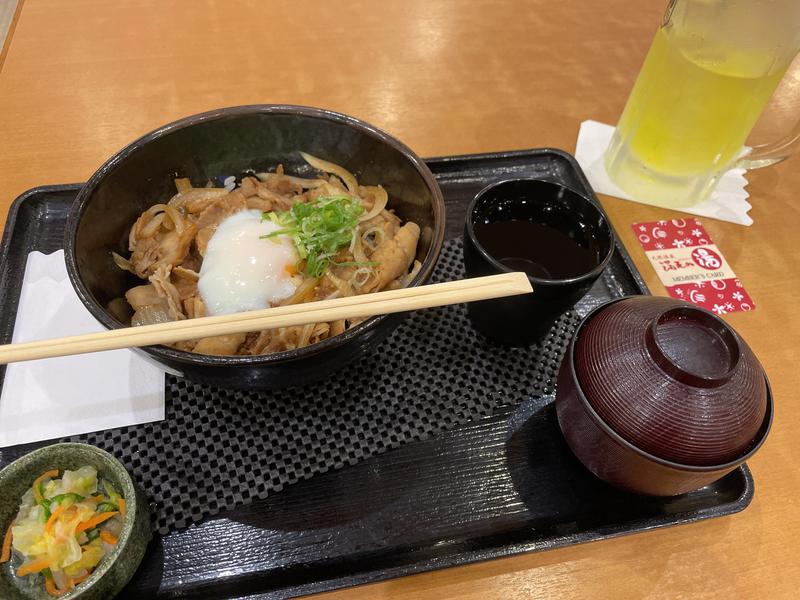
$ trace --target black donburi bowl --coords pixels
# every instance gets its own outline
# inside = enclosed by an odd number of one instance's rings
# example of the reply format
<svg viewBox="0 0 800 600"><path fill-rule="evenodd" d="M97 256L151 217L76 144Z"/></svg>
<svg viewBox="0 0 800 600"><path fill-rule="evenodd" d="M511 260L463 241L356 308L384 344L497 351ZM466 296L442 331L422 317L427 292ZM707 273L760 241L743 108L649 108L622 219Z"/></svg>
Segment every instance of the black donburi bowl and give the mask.
<svg viewBox="0 0 800 600"><path fill-rule="evenodd" d="M128 232L140 213L154 204L168 200L174 193L174 178L189 177L196 186L219 176L237 175L249 169L264 170L283 164L287 173L310 177L314 172L299 156L301 150L346 167L365 185L381 184L389 191L389 206L404 220L412 220L422 228L417 255L423 266L410 285L419 285L428 280L441 250L445 223L443 196L430 170L405 144L362 121L326 110L298 106L256 105L221 109L189 117L164 126L136 140L104 163L79 192L68 218L65 241L65 256L70 279L83 304L100 323L110 329L126 326L106 308L140 280L116 267L111 251L127 256ZM226 387L261 389L303 384L338 371L379 343L401 322L403 315L374 316L340 335L305 348L259 356L204 356L161 345L141 349L161 363L194 380Z"/></svg>

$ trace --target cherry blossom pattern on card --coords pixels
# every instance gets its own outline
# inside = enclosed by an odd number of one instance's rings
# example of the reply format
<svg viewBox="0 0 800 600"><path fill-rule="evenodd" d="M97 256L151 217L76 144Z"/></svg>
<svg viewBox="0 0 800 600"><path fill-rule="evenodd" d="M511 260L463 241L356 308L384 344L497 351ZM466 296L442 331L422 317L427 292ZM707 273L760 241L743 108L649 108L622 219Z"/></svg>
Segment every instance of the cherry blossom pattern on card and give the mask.
<svg viewBox="0 0 800 600"><path fill-rule="evenodd" d="M699 220L693 218L634 223L632 227L634 233L670 296L688 301L720 315L732 312L754 310L755 304Z"/></svg>

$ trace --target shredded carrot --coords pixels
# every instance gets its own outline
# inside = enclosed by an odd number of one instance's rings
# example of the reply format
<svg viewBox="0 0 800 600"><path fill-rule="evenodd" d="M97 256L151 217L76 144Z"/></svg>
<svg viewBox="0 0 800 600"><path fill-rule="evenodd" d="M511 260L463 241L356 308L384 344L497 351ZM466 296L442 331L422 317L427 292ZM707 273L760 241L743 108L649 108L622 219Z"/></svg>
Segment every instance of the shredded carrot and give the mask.
<svg viewBox="0 0 800 600"><path fill-rule="evenodd" d="M49 478L53 478L57 477L59 473L59 469L53 469L42 474L35 480L32 485L34 497L37 503L43 500L39 487L43 480Z"/></svg>
<svg viewBox="0 0 800 600"><path fill-rule="evenodd" d="M88 529L95 527L109 519L118 514L117 510L100 514L85 521L84 521L78 525L75 531L76 535Z"/></svg>
<svg viewBox="0 0 800 600"><path fill-rule="evenodd" d="M117 503L117 504L119 508L119 513L121 518L124 519L126 514L126 501L122 498L120 498Z"/></svg>
<svg viewBox="0 0 800 600"><path fill-rule="evenodd" d="M0 554L0 563L7 562L11 557L12 536L12 532L13 522L8 528L3 541L2 547L2 551Z"/></svg>
<svg viewBox="0 0 800 600"><path fill-rule="evenodd" d="M22 577L33 573L37 573L49 566L49 560L46 556L44 557L22 565L17 571L17 576Z"/></svg>
<svg viewBox="0 0 800 600"><path fill-rule="evenodd" d="M56 586L54 580L50 577L45 578L45 585L47 593L52 596L58 597L64 594L67 590L59 590Z"/></svg>
<svg viewBox="0 0 800 600"><path fill-rule="evenodd" d="M91 570L88 570L86 574L82 575L82 576L71 579L72 585L76 585L82 582L88 578L91 574Z"/></svg>
<svg viewBox="0 0 800 600"><path fill-rule="evenodd" d="M109 544L110 545L116 545L118 541L117 537L105 530L100 531L100 539Z"/></svg>
<svg viewBox="0 0 800 600"><path fill-rule="evenodd" d="M46 533L51 533L53 527L55 523L58 518L65 510L65 506L62 504L52 512L45 525L44 529Z"/></svg>

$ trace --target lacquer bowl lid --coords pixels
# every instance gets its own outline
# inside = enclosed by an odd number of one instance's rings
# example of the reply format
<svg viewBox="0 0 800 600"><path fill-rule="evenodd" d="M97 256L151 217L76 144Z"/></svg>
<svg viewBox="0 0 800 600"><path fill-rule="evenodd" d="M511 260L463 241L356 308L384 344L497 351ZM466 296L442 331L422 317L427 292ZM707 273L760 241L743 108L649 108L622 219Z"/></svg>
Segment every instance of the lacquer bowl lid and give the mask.
<svg viewBox="0 0 800 600"><path fill-rule="evenodd" d="M714 314L683 301L639 295L612 303L592 317L579 331L575 346L575 369L581 388L595 411L616 433L638 448L663 459L686 465L718 465L734 460L748 452L756 442L767 412L767 390L763 369L750 349L730 326Z"/></svg>

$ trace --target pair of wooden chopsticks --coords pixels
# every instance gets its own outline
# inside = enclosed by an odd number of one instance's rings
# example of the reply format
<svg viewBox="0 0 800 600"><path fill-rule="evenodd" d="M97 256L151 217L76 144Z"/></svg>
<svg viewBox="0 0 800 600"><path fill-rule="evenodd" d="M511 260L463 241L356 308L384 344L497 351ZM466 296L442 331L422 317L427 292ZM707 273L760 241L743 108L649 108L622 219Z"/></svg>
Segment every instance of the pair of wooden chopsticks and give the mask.
<svg viewBox="0 0 800 600"><path fill-rule="evenodd" d="M532 292L530 282L524 273L516 272L355 296L212 317L208 317L111 330L98 333L16 344L0 345L0 364L132 347L139 347L223 335L345 319L360 318L466 302L524 294Z"/></svg>

